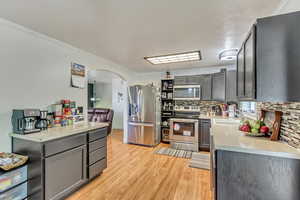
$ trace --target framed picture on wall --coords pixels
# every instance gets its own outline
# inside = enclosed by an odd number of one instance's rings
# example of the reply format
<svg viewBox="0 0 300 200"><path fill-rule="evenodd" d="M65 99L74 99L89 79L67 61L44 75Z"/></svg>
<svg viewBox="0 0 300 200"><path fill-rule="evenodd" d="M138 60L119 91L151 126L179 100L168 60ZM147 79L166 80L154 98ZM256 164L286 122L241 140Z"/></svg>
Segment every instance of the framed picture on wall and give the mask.
<svg viewBox="0 0 300 200"><path fill-rule="evenodd" d="M85 86L85 81L86 73L85 66L75 63L71 63L71 87L79 88L83 89Z"/></svg>

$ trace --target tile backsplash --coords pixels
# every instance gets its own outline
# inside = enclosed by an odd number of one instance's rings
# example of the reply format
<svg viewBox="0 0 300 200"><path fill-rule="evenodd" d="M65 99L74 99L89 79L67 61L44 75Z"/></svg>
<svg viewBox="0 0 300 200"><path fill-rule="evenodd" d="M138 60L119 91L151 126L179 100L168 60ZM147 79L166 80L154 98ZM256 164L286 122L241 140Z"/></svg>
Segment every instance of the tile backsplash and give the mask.
<svg viewBox="0 0 300 200"><path fill-rule="evenodd" d="M211 107L214 106L222 104L220 103L222 102L212 101L176 101L175 104L178 105L185 106L189 105L194 106L199 106L200 108L200 110L201 114L205 114L210 111Z"/></svg>
<svg viewBox="0 0 300 200"><path fill-rule="evenodd" d="M261 102L257 103L257 110L259 111L263 109L271 111L282 111L283 113L281 125L280 138L283 141L288 143L289 145L294 147L300 149L300 102L298 103L276 103ZM260 114L260 112L257 112L257 114Z"/></svg>

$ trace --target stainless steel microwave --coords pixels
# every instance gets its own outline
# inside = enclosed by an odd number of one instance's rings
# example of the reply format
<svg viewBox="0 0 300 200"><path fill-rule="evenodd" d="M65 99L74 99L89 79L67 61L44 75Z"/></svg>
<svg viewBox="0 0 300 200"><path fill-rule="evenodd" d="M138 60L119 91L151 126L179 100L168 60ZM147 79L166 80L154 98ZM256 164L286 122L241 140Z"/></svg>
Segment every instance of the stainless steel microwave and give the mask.
<svg viewBox="0 0 300 200"><path fill-rule="evenodd" d="M201 98L201 86L199 85L176 85L178 86L174 86L174 100L200 100Z"/></svg>

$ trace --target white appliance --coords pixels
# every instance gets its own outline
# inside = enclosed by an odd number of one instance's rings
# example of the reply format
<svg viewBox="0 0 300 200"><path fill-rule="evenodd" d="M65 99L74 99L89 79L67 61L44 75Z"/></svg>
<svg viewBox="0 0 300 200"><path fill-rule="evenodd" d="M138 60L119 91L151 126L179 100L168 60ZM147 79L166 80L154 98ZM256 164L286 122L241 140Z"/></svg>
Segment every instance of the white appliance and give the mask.
<svg viewBox="0 0 300 200"><path fill-rule="evenodd" d="M174 100L200 100L201 98L201 86L199 85L176 85L178 86L174 86Z"/></svg>

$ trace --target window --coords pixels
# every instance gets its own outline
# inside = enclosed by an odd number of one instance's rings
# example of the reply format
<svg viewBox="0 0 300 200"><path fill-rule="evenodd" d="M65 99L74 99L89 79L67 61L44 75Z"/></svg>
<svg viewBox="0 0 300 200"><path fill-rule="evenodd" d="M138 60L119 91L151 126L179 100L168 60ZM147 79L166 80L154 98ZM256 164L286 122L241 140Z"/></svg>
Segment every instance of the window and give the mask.
<svg viewBox="0 0 300 200"><path fill-rule="evenodd" d="M241 112L245 113L256 114L256 102L240 102L240 108Z"/></svg>

